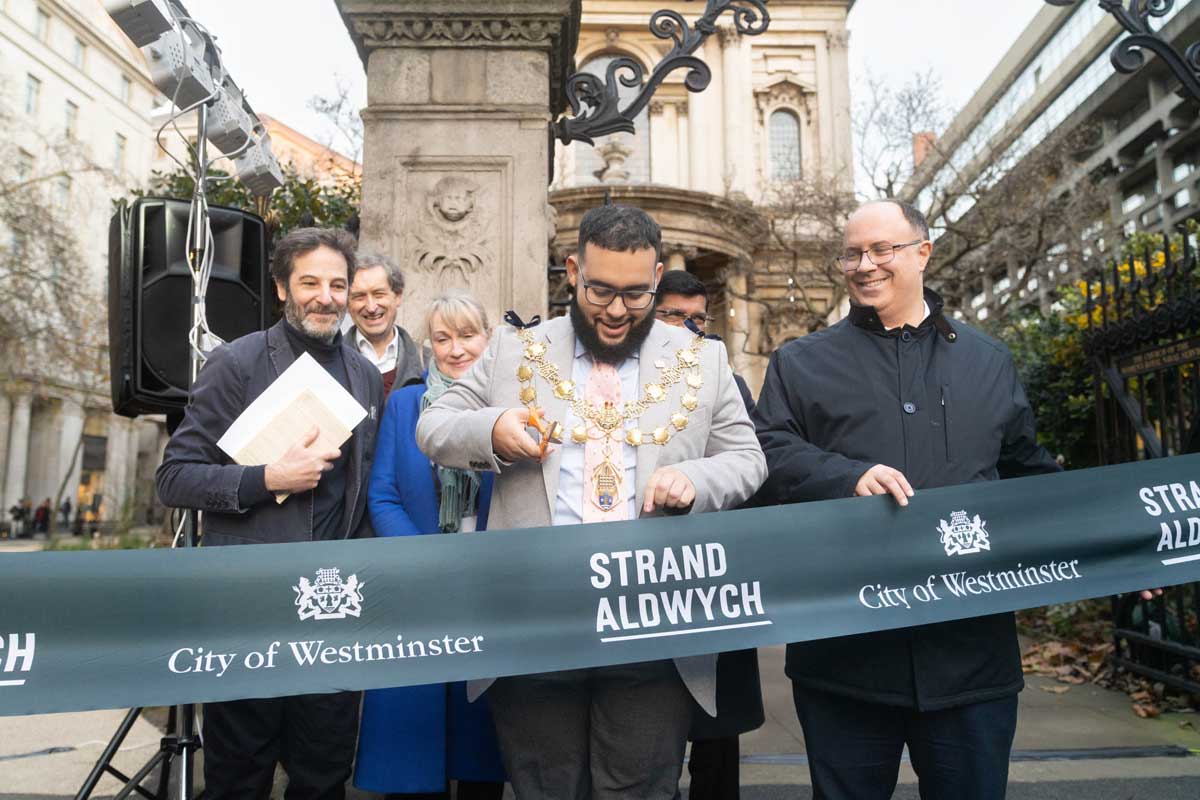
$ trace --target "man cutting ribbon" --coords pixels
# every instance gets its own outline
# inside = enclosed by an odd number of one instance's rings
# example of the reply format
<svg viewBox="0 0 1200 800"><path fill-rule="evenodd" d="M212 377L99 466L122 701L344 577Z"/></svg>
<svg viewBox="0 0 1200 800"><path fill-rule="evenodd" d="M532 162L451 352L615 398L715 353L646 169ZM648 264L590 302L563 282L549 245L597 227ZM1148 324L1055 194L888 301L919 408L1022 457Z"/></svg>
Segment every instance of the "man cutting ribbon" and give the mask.
<svg viewBox="0 0 1200 800"><path fill-rule="evenodd" d="M575 293L569 318L497 332L482 360L423 414L417 429L418 444L434 461L447 467L497 471L490 513L490 526L499 529L627 520L662 513L696 513L729 509L751 496L765 476L765 463L731 372L723 344L655 321L652 301L662 271L660 227L638 208L616 205L590 210L580 222L578 253L567 260L567 275ZM689 691L710 714L715 710L715 655L499 679L488 689L508 774L518 798L672 798L676 791L690 719ZM543 433L540 443L529 434L529 425ZM474 686L477 695L490 681ZM547 441L562 442L547 451Z"/></svg>

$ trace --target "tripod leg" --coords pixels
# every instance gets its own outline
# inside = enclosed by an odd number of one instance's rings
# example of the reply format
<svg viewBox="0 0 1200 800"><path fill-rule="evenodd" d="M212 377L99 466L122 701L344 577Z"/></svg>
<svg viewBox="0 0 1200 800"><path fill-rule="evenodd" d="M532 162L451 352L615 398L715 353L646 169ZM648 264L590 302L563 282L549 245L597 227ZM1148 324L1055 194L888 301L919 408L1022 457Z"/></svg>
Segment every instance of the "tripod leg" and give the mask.
<svg viewBox="0 0 1200 800"><path fill-rule="evenodd" d="M140 796L157 800L166 800L165 796L153 795L139 785L160 762L169 762L172 754L164 747L139 770L127 783L118 794L114 796L113 800L126 800L135 790Z"/></svg>
<svg viewBox="0 0 1200 800"><path fill-rule="evenodd" d="M75 800L88 800L100 779L104 774L116 753L141 713L142 708L134 708L129 711L121 723L75 797Z"/></svg>
<svg viewBox="0 0 1200 800"><path fill-rule="evenodd" d="M155 797L164 798L168 797L167 792L170 780L172 758L167 758L163 762L158 778L158 784ZM166 729L168 735L176 729L176 724L178 708L176 705L169 708Z"/></svg>
<svg viewBox="0 0 1200 800"><path fill-rule="evenodd" d="M176 707L178 711L177 724L177 731L179 750L177 781L178 789L177 800L193 800L194 768L194 754L202 745L196 731L195 716L195 706L190 704Z"/></svg>

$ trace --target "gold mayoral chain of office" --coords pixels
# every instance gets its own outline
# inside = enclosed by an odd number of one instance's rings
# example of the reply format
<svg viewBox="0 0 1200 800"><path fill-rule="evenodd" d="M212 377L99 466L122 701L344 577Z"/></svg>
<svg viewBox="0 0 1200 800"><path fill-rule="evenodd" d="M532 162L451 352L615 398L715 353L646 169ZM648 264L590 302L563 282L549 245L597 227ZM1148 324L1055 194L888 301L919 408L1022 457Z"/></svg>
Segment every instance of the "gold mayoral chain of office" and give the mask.
<svg viewBox="0 0 1200 800"><path fill-rule="evenodd" d="M658 381L645 384L642 399L623 403L619 410L612 402L595 405L576 395L576 382L562 377L558 366L546 360L546 343L535 341L529 328L517 328L517 334L524 346L522 362L517 369L521 402L533 411L537 406L537 390L533 381L538 374L550 385L556 398L568 402L571 412L583 422L571 429L571 442L584 445L588 439L589 422L601 431L604 441L603 459L593 472L594 497L590 498L602 511L610 511L618 504L623 476L612 461L612 434L619 429L624 430L624 441L631 446L666 445L673 432L685 430L691 413L699 404L697 393L704 383L698 356L706 341L703 336L696 336L689 346L675 351L675 365L659 359L653 363L660 372ZM638 426L625 428L626 422L640 419L651 406L665 401L671 388L682 381L686 387L680 398L680 409L670 417L669 424L645 432ZM543 442L561 440L561 424L547 421L549 426L543 432Z"/></svg>

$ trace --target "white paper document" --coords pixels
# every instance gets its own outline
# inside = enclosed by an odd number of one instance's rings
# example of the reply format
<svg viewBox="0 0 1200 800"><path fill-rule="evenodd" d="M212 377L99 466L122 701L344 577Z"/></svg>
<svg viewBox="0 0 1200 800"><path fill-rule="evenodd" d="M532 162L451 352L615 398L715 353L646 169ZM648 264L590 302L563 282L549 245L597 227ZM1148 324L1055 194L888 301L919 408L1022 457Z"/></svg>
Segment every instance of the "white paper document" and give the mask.
<svg viewBox="0 0 1200 800"><path fill-rule="evenodd" d="M320 430L316 444L327 449L339 449L350 437L353 430L368 413L343 386L308 354L304 353L257 398L242 413L219 440L217 445L238 464L253 466L273 463L298 442L315 426ZM277 500L281 503L287 494L277 494Z"/></svg>

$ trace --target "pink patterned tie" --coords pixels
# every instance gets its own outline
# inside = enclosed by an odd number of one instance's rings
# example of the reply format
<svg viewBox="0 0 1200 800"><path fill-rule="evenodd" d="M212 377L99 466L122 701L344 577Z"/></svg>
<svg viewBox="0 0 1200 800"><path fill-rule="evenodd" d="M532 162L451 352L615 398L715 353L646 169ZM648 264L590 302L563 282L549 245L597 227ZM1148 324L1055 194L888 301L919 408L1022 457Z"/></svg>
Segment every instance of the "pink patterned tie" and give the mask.
<svg viewBox="0 0 1200 800"><path fill-rule="evenodd" d="M630 488L621 485L624 477L623 458L623 425L611 432L610 452L605 466L605 433L594 424L588 427L588 437L585 447L582 517L584 523L628 520L627 492ZM595 361L586 384L585 399L590 406L602 408L607 401L618 410L622 409L620 380L615 366Z"/></svg>

